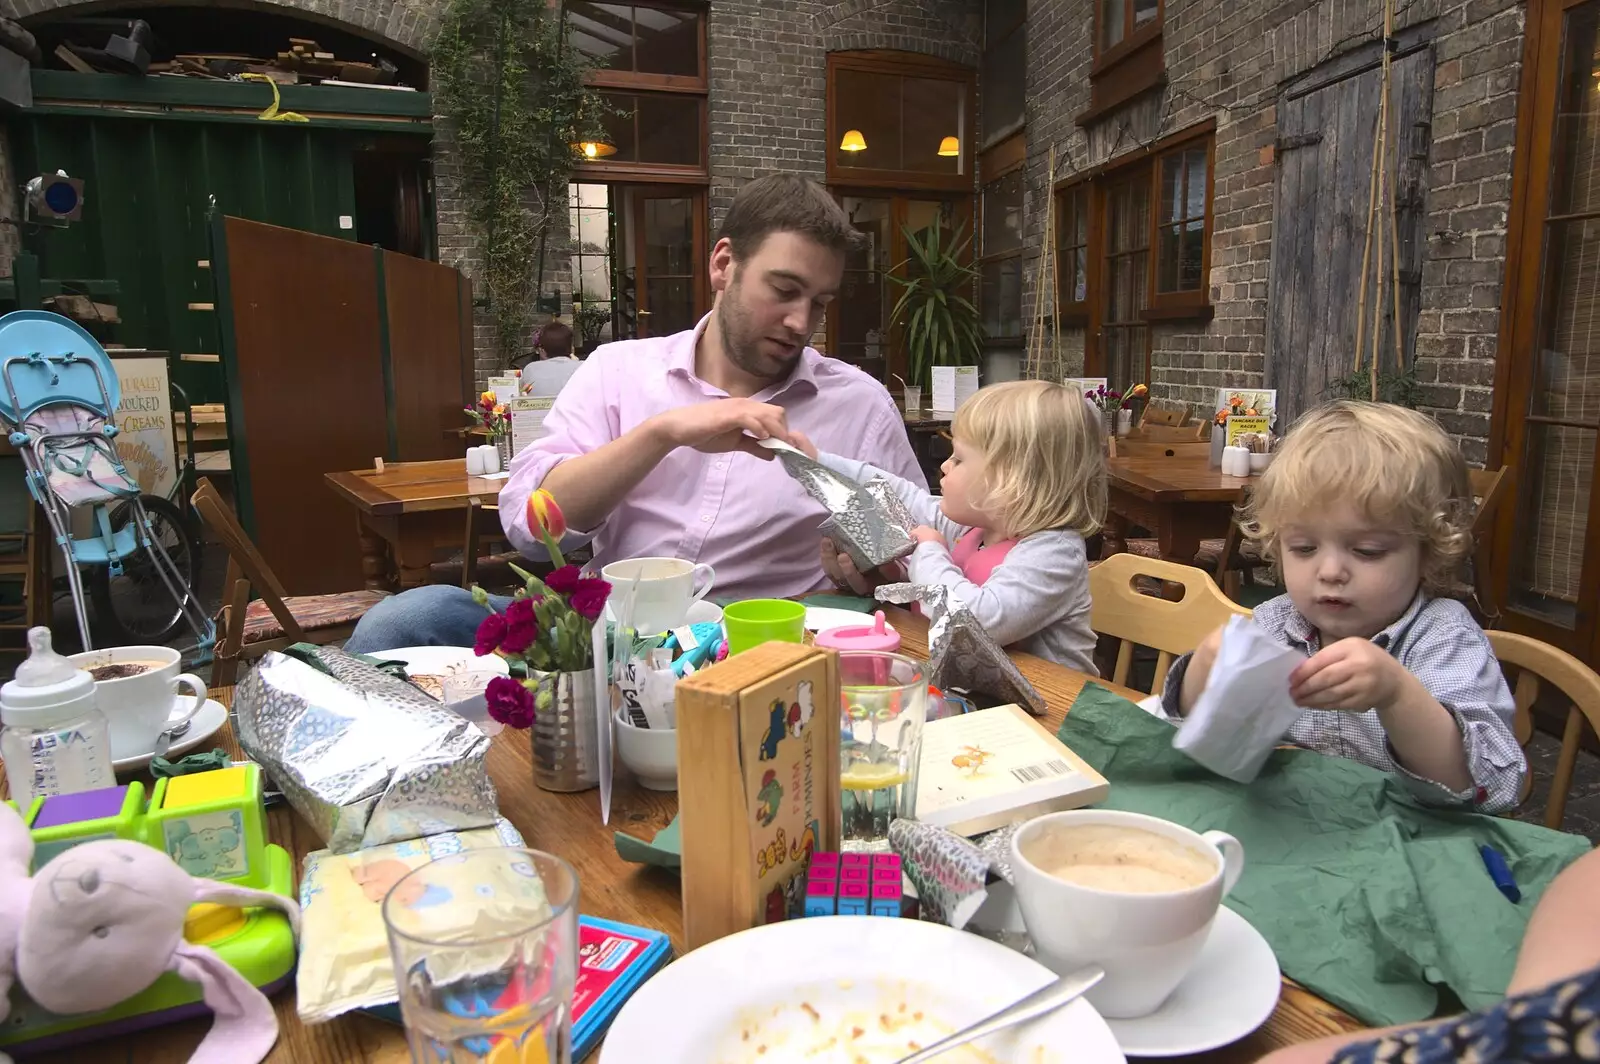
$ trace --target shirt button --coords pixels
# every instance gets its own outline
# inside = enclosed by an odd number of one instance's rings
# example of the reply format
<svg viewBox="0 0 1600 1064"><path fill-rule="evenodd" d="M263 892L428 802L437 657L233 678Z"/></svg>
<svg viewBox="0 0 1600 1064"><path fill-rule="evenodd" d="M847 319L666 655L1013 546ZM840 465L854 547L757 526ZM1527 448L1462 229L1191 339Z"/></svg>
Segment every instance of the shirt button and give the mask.
<svg viewBox="0 0 1600 1064"><path fill-rule="evenodd" d="M726 464L726 460L720 460L715 463L715 468L720 469L725 468Z"/></svg>
<svg viewBox="0 0 1600 1064"><path fill-rule="evenodd" d="M709 523L712 521L712 517L709 515L702 515L701 520L704 523Z"/></svg>

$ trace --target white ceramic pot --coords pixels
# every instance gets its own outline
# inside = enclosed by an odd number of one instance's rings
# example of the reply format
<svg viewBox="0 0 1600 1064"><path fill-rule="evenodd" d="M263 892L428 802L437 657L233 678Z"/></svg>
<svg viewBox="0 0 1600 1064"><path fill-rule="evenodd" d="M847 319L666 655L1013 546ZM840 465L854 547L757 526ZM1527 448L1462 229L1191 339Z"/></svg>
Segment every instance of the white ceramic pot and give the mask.
<svg viewBox="0 0 1600 1064"><path fill-rule="evenodd" d="M675 791L677 787L677 738L675 729L640 728L628 722L623 714L618 713L614 719L618 753L624 765L633 772L643 788L659 791Z"/></svg>

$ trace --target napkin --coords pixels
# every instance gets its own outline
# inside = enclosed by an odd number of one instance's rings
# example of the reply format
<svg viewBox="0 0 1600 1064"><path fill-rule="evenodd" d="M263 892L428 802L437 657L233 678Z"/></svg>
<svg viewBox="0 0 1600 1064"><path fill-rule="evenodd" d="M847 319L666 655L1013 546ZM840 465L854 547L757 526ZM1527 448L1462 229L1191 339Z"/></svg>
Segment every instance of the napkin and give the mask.
<svg viewBox="0 0 1600 1064"><path fill-rule="evenodd" d="M619 831L614 833L614 845L619 856L627 861L672 869L681 868L681 839L679 819L676 815L669 824L663 828L649 841Z"/></svg>
<svg viewBox="0 0 1600 1064"><path fill-rule="evenodd" d="M1306 657L1273 640L1252 620L1236 615L1229 620L1206 686L1172 741L1174 747L1217 774L1244 784L1254 780L1277 744L1303 712L1289 697L1289 676Z"/></svg>

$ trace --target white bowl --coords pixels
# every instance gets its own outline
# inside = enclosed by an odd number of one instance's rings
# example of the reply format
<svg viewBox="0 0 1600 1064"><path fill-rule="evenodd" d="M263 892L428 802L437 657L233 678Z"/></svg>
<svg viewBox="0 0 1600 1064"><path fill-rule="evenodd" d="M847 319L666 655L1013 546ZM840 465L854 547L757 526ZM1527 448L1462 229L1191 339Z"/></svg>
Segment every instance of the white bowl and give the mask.
<svg viewBox="0 0 1600 1064"><path fill-rule="evenodd" d="M627 721L621 712L615 716L617 749L623 763L638 778L640 785L647 789L659 791L675 791L677 786L677 739L675 729L660 729L640 728Z"/></svg>
<svg viewBox="0 0 1600 1064"><path fill-rule="evenodd" d="M1256 453L1252 452L1249 456L1249 465L1251 474L1258 474L1265 471L1273 458L1273 454L1269 452L1263 453Z"/></svg>

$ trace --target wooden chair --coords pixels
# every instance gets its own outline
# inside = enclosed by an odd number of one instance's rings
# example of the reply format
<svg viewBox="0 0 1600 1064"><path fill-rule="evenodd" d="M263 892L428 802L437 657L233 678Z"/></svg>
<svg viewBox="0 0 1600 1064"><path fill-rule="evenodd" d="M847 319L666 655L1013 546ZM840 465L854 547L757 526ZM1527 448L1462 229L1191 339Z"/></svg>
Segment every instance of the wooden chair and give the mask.
<svg viewBox="0 0 1600 1064"><path fill-rule="evenodd" d="M477 584L494 593L501 593L521 583L509 566L514 563L528 569L533 565L506 542L499 518L499 507L472 497L468 502L464 539L460 557L436 562L430 566L430 583L458 584L467 590ZM486 540L502 548L485 554L483 550Z"/></svg>
<svg viewBox="0 0 1600 1064"><path fill-rule="evenodd" d="M1091 626L1095 632L1120 640L1112 681L1126 687L1135 645L1149 647L1159 652L1150 693L1161 692L1174 658L1195 649L1204 638L1234 615L1250 616L1250 611L1227 599L1206 572L1189 566L1123 553L1106 559L1088 571L1092 603ZM1140 592L1135 582L1147 580L1181 586L1184 595L1177 601Z"/></svg>
<svg viewBox="0 0 1600 1064"><path fill-rule="evenodd" d="M1142 424L1181 427L1186 423L1188 416L1187 408L1170 409L1147 406L1143 415Z"/></svg>
<svg viewBox="0 0 1600 1064"><path fill-rule="evenodd" d="M212 687L233 685L240 658L253 659L300 642L326 644L349 637L359 619L388 592L367 590L308 596L289 596L209 479L201 478L191 501L207 526L221 541L229 557L217 627L217 646L210 683ZM261 597L251 601L252 590Z"/></svg>
<svg viewBox="0 0 1600 1064"><path fill-rule="evenodd" d="M1541 685L1549 685L1569 700L1562 743L1546 806L1544 822L1547 827L1560 830L1586 722L1591 732L1600 732L1600 676L1575 657L1551 645L1520 634L1497 630L1486 632L1499 662L1516 670L1514 733L1525 749L1534 735L1532 708L1541 693ZM1519 799L1526 800L1532 786L1531 771Z"/></svg>
<svg viewBox="0 0 1600 1064"><path fill-rule="evenodd" d="M1128 458L1148 458L1190 456L1209 456L1210 444L1196 441L1179 441L1143 439L1130 437L1116 438L1113 445L1113 453L1115 457Z"/></svg>

